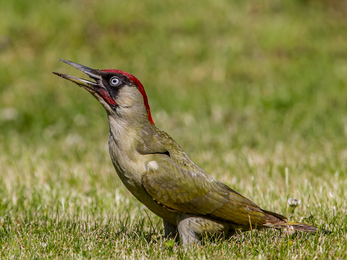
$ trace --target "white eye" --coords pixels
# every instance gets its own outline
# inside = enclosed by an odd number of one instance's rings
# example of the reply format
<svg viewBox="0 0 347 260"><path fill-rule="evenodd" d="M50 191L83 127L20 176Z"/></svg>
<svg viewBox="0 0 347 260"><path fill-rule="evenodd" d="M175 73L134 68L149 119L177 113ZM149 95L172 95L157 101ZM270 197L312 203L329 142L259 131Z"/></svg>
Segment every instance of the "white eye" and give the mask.
<svg viewBox="0 0 347 260"><path fill-rule="evenodd" d="M121 80L117 77L116 76L112 77L109 81L110 85L113 86L117 86L121 84Z"/></svg>

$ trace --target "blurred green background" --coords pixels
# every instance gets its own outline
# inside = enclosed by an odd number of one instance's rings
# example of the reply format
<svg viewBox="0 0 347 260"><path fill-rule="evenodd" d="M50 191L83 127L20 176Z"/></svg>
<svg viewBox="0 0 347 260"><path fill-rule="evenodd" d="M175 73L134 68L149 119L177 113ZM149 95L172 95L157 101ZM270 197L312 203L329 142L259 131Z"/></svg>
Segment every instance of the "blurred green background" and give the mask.
<svg viewBox="0 0 347 260"><path fill-rule="evenodd" d="M118 68L136 75L145 85L157 124L163 128L167 123L159 117L166 112L169 121L189 115L203 124L208 121L209 132L228 132L228 138L221 143L230 147L248 146L261 149L294 139L307 142L344 141L346 117L345 87L347 79L346 46L346 21L343 13L329 5L304 4L299 1L284 3L277 1L267 1L254 3L250 1L202 1L198 4L181 1L34 1L2 1L0 33L1 67L0 71L1 99L1 141L8 144L14 136L26 144L51 141L51 136L45 134L54 132L54 138L65 138L68 133L77 133L90 136L103 133L101 129L107 129L102 111L86 93L52 75L51 70L79 74L56 59L64 58L95 68ZM80 127L74 120L77 114L88 127ZM189 132L200 131L193 127L183 131L182 138ZM181 127L177 121L173 127Z"/></svg>
<svg viewBox="0 0 347 260"><path fill-rule="evenodd" d="M151 0L136 1L78 0L74 1L38 0L34 1L22 0L6 1L0 0L0 216L8 221L0 221L0 227L26 223L25 219L36 221L43 216L39 209L45 208L46 212L66 212L67 206L62 202L70 203L70 218L87 214L102 219L106 213L118 214L119 206L114 199L115 190L130 200L126 208L137 210L142 206L124 189L113 169L107 150L108 125L104 110L90 94L73 84L53 75L52 70L80 77L84 74L57 60L63 58L97 69L120 69L135 75L145 86L156 125L171 135L195 162L212 175L239 191L265 208L286 213L286 198L293 196L303 199L302 214L309 215L316 205L337 206L341 214L346 208L346 198L347 120L347 1L299 1L237 1L217 0L213 1ZM316 213L318 226L329 219L329 214L324 218ZM83 211L75 210L79 204Z"/></svg>

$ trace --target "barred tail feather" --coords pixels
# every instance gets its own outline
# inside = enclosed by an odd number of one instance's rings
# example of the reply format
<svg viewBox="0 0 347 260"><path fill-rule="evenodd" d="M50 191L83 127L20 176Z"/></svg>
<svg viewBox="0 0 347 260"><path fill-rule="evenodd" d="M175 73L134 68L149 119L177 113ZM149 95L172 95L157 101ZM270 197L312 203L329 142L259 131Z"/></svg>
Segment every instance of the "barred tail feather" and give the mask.
<svg viewBox="0 0 347 260"><path fill-rule="evenodd" d="M317 227L308 224L289 221L287 219L285 216L269 211L265 210L263 210L267 215L266 214L267 219L265 224L263 225L264 227L282 229L293 230L309 232L316 233L318 229ZM324 232L330 232L325 230L320 230Z"/></svg>
<svg viewBox="0 0 347 260"><path fill-rule="evenodd" d="M291 229L299 231L303 231L315 233L319 229L316 227L308 224L302 223L297 223L295 222L289 221L285 223L283 223L273 224L272 227L274 228L287 229Z"/></svg>

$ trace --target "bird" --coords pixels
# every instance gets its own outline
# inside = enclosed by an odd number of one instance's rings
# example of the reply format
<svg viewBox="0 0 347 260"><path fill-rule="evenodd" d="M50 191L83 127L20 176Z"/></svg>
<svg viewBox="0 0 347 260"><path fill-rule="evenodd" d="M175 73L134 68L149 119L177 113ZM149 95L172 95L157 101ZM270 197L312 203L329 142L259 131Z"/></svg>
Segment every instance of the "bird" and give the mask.
<svg viewBox="0 0 347 260"><path fill-rule="evenodd" d="M177 238L184 245L199 244L204 236L220 236L229 237L240 231L247 231L257 229L277 228L277 229L305 231L316 233L318 228L308 224L289 221L285 216L261 208L252 201L210 175L194 163L176 142L173 138L156 126L152 117L146 93L143 85L136 77L122 70L112 69L97 70L67 60L59 59L88 75L92 81L56 72L52 73L75 83L89 92L99 101L106 111L109 123L109 138L108 143L110 156L114 167L119 177L128 190L142 203L155 214L163 219L164 237L169 238Z"/></svg>

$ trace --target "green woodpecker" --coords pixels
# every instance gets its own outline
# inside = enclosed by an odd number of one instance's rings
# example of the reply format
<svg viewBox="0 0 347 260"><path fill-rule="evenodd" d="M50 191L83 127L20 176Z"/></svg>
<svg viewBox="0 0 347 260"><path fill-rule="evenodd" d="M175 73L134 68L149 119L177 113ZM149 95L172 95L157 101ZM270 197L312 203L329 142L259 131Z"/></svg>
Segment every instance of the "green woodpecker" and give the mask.
<svg viewBox="0 0 347 260"><path fill-rule="evenodd" d="M86 89L101 103L106 110L109 122L109 152L115 169L125 186L135 197L163 220L165 232L165 236L174 236L178 233L183 244L197 243L204 234L224 235L229 236L237 230L245 231L253 229L276 228L315 232L317 228L308 224L289 222L285 216L262 209L253 202L211 176L195 164L168 134L156 127L152 118L148 101L143 85L137 78L124 71L111 69L101 70L92 69L82 65L65 60L60 60L86 73L93 81L83 79L59 73L53 73L71 81Z"/></svg>

